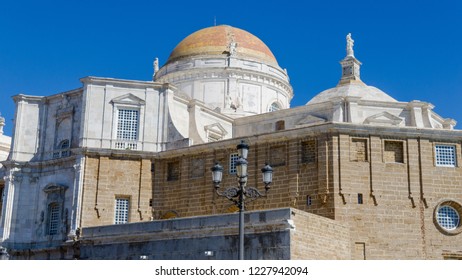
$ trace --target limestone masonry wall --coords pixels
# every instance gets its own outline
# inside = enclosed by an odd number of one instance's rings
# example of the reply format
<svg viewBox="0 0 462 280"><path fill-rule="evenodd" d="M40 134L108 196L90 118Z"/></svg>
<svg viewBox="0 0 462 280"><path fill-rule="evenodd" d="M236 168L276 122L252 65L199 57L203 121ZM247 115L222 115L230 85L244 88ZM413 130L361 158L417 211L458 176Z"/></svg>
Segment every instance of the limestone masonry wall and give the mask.
<svg viewBox="0 0 462 280"><path fill-rule="evenodd" d="M462 236L459 231L447 232L436 223L435 212L440 205L453 204L460 208L462 197L460 184L462 177L460 140L446 140L433 134L426 138L411 137L403 133L382 131L373 133L366 130L343 132L325 132L307 129L300 129L244 139L250 146L248 161L249 171L248 185L264 191L260 170L267 161L273 168L273 183L267 197L246 203L246 211L291 207L334 220L337 233L332 232L331 225L319 225L319 235L333 239L332 247L323 254L306 248L293 250L292 258L311 258L396 259L438 259L461 256L462 252ZM237 140L229 140L154 154L142 159L135 156L88 156L85 170L82 227L109 225L114 223L115 197L128 197L130 201L129 222L231 213L238 210L233 203L216 194L211 181L211 168L217 161L224 167L224 174L220 190L237 185L235 174L230 174L230 155L236 152ZM455 167L435 166L435 144L454 145L457 163ZM296 246L305 247L312 241L312 236L305 237L305 245L301 236L294 234ZM349 238L350 245L346 246L343 242ZM345 228L351 230L347 235Z"/></svg>

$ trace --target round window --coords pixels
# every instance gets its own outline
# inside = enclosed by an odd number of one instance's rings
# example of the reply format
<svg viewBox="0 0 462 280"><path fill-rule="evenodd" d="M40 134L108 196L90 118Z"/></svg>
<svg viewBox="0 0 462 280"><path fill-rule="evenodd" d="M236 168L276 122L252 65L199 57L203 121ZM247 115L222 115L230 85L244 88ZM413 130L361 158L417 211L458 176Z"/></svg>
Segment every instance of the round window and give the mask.
<svg viewBox="0 0 462 280"><path fill-rule="evenodd" d="M460 219L462 211L462 207L460 203L452 200L443 200L435 206L434 215L434 222L438 229L443 233L451 235L459 234L462 230Z"/></svg>
<svg viewBox="0 0 462 280"><path fill-rule="evenodd" d="M459 225L460 219L458 212L452 207L447 205L443 205L445 206L440 207L437 212L437 221L439 225L443 228L447 230L452 230L456 229Z"/></svg>

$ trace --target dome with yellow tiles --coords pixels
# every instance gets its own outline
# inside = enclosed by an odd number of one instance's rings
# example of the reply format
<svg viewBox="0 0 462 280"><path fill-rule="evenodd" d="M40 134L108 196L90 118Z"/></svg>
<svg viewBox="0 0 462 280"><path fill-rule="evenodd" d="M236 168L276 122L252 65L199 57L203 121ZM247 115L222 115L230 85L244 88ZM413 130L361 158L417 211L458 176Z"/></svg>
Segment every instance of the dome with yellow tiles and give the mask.
<svg viewBox="0 0 462 280"><path fill-rule="evenodd" d="M220 25L202 29L191 34L181 41L172 52L169 57L166 63L193 56L234 56L238 58L258 61L277 65L277 61L270 49L260 39L248 32L241 29L226 25Z"/></svg>

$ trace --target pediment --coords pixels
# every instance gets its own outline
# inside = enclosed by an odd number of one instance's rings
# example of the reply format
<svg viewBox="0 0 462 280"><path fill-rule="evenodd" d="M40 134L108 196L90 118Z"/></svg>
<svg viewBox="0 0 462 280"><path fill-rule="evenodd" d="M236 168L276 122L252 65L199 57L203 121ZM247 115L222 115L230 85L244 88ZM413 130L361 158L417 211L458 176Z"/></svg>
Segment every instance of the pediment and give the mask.
<svg viewBox="0 0 462 280"><path fill-rule="evenodd" d="M60 192L66 191L68 188L68 187L63 185L57 184L48 184L43 190L45 193Z"/></svg>
<svg viewBox="0 0 462 280"><path fill-rule="evenodd" d="M217 134L223 136L227 134L227 132L224 128L220 123L215 123L210 125L204 126L205 131L209 131Z"/></svg>
<svg viewBox="0 0 462 280"><path fill-rule="evenodd" d="M309 115L303 118L299 121L298 120L297 126L303 126L307 125L323 123L327 121L326 119L312 115Z"/></svg>
<svg viewBox="0 0 462 280"><path fill-rule="evenodd" d="M144 105L145 103L145 101L143 99L139 98L134 95L130 93L123 95L115 98L111 100L111 103L116 104L121 104L138 105L136 106Z"/></svg>
<svg viewBox="0 0 462 280"><path fill-rule="evenodd" d="M385 111L378 114L373 115L366 118L363 123L366 124L387 125L397 126L398 125L403 121L403 119Z"/></svg>

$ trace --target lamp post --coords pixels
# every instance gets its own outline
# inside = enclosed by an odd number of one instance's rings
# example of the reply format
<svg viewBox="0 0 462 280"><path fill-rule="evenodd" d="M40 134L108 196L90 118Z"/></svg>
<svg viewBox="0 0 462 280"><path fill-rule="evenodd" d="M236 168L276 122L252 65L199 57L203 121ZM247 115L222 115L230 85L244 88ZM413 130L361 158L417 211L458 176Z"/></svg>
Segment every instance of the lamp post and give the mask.
<svg viewBox="0 0 462 280"><path fill-rule="evenodd" d="M247 198L254 200L260 197L265 197L270 188L270 185L272 181L272 167L266 163L264 167L261 169L263 176L263 182L265 185L265 194L261 193L257 188L251 187L247 187L247 181L248 175L247 170L248 164L247 159L249 147L242 139L241 143L237 145L238 154L239 158L236 162L236 172L238 184L237 186L227 188L223 191L220 191L220 184L222 180L223 172L223 167L218 162L211 168L212 174L212 179L216 193L220 196L225 197L236 205L239 210L239 260L244 260L244 222L245 200Z"/></svg>

